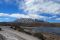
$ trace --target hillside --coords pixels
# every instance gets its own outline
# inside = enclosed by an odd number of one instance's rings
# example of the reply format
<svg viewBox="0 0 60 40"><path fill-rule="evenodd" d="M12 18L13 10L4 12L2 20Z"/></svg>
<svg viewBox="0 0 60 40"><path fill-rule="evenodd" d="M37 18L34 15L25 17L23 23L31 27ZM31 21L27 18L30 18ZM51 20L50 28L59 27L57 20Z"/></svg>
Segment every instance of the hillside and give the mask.
<svg viewBox="0 0 60 40"><path fill-rule="evenodd" d="M35 27L42 27L40 26L45 27L60 27L60 23L51 23L41 20L28 18L20 18L22 19L18 19L13 22L0 22L0 26L22 26Z"/></svg>

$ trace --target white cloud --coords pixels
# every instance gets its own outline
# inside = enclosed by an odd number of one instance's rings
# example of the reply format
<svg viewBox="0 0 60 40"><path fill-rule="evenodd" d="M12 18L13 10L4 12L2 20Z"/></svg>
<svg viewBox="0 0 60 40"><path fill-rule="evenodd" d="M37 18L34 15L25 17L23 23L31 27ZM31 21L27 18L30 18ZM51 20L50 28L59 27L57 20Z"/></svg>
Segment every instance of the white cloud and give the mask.
<svg viewBox="0 0 60 40"><path fill-rule="evenodd" d="M60 0L52 0L52 1L60 3Z"/></svg>
<svg viewBox="0 0 60 40"><path fill-rule="evenodd" d="M56 18L55 20L60 20L60 18Z"/></svg>
<svg viewBox="0 0 60 40"><path fill-rule="evenodd" d="M54 16L47 18L50 19L56 19L57 16L56 15L52 15Z"/></svg>
<svg viewBox="0 0 60 40"><path fill-rule="evenodd" d="M10 14L4 13L0 13L0 16L5 16L10 17L21 18L29 18L29 16L24 14L14 13Z"/></svg>
<svg viewBox="0 0 60 40"><path fill-rule="evenodd" d="M9 14L0 13L0 16L9 16Z"/></svg>
<svg viewBox="0 0 60 40"><path fill-rule="evenodd" d="M9 17L11 17L19 19L22 18L27 18L38 19L44 19L44 20L48 18L49 17L39 15L37 14L24 14L14 13L12 14L0 13L0 18L2 16L6 17L4 16ZM7 17L6 19L8 19Z"/></svg>
<svg viewBox="0 0 60 40"><path fill-rule="evenodd" d="M60 4L57 2L60 2L60 0L14 0L15 1L12 0L5 0L6 4L8 2L9 3L10 2L14 2L14 1L18 4L21 4L17 6L19 6L19 9L21 9L21 8L25 10L26 11L28 11L28 13L38 13L36 12L48 13L59 14L60 12Z"/></svg>
<svg viewBox="0 0 60 40"><path fill-rule="evenodd" d="M34 19L38 19L39 17L39 15L35 14L29 14L27 15Z"/></svg>
<svg viewBox="0 0 60 40"><path fill-rule="evenodd" d="M35 19L47 19L49 17L39 15L37 14L28 14L29 17Z"/></svg>
<svg viewBox="0 0 60 40"><path fill-rule="evenodd" d="M29 16L24 14L11 14L10 17L21 18L29 18Z"/></svg>
<svg viewBox="0 0 60 40"><path fill-rule="evenodd" d="M53 0L25 0L20 2L19 0L16 0L17 4L20 4L18 5L20 10L21 8L24 9L25 12L27 12L27 14L22 14L18 13L14 14L16 13L9 14L5 13L0 13L0 16L5 16L17 18L32 18L36 19L34 18L39 19L45 19L43 20L55 18L56 17L48 17L39 15L37 14L44 13L57 14L59 14L60 12L60 4ZM7 1L7 3L12 1L13 2L12 0L5 0L6 3ZM60 0L56 0L58 1ZM39 12L41 13L38 13Z"/></svg>
<svg viewBox="0 0 60 40"><path fill-rule="evenodd" d="M48 13L59 14L60 12L60 4L56 2L47 0L23 0L26 2L22 4L24 4L24 6L22 6L22 10L23 9L26 11L28 11L28 13L37 13L39 10L39 12ZM21 8L20 5L19 7Z"/></svg>
<svg viewBox="0 0 60 40"><path fill-rule="evenodd" d="M12 14L8 16L11 16L9 17L21 18L30 18L35 19L39 19L42 18L40 19L46 18L48 17L38 15L36 14L25 14L27 15L23 14Z"/></svg>

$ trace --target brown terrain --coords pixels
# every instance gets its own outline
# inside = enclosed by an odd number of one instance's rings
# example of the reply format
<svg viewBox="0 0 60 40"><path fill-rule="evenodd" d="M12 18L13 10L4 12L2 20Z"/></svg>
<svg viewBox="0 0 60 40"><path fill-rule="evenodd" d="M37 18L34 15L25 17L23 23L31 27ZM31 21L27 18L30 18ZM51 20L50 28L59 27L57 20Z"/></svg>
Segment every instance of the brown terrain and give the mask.
<svg viewBox="0 0 60 40"><path fill-rule="evenodd" d="M60 36L58 35L56 35L53 33L54 34L50 33L42 33L45 38L45 40L60 40Z"/></svg>
<svg viewBox="0 0 60 40"><path fill-rule="evenodd" d="M43 26L41 27L60 27L60 23L32 23L31 25L34 27L38 26L37 27Z"/></svg>
<svg viewBox="0 0 60 40"><path fill-rule="evenodd" d="M11 22L2 22L2 23L0 22L0 26L12 26L12 27L15 27L19 29L19 26L27 26L27 27L40 27L41 26L41 27L60 27L60 23L47 23L47 22L45 22L43 23L41 22L41 23L31 23L31 24L24 24L24 23L11 23ZM41 36L42 39L44 39L44 40L60 40L60 36L59 35L56 35L54 33L53 34L52 33L47 33L47 32L43 33L40 34L38 33L38 34L34 34L38 36ZM41 34L44 36L42 37ZM39 34L39 35L38 34Z"/></svg>
<svg viewBox="0 0 60 40"><path fill-rule="evenodd" d="M43 22L39 23L41 22L37 23L33 23L29 24L30 23L26 24L24 23L20 23L8 22L0 22L0 26L22 26L33 27L41 27L39 26L44 27L60 27L60 23L53 23Z"/></svg>

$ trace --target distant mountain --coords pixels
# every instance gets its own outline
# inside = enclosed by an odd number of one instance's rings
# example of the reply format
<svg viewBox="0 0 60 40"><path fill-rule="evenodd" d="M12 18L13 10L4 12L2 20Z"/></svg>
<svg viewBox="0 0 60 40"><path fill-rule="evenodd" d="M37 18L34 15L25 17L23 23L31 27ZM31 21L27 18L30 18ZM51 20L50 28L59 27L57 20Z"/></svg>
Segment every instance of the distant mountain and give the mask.
<svg viewBox="0 0 60 40"><path fill-rule="evenodd" d="M45 22L42 20L35 19L29 18L23 18L15 20L15 22L25 23L29 23L40 22Z"/></svg>
<svg viewBox="0 0 60 40"><path fill-rule="evenodd" d="M37 19L35 19L35 22L45 22L45 21Z"/></svg>
<svg viewBox="0 0 60 40"><path fill-rule="evenodd" d="M18 19L14 22L26 23L31 23L35 22L35 20L30 18L22 18Z"/></svg>
<svg viewBox="0 0 60 40"><path fill-rule="evenodd" d="M60 23L51 23L40 20L34 19L27 18L29 19L25 18L22 18L13 22L0 22L0 26L10 26L8 25L13 26L17 26L15 25L21 26L34 27L60 27Z"/></svg>

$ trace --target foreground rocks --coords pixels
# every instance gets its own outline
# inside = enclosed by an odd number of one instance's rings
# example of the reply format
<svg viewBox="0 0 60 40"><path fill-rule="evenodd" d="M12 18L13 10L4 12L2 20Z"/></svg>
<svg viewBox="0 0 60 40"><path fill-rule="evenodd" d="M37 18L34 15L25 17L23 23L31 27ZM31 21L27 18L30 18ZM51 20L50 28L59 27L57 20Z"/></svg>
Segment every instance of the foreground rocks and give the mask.
<svg viewBox="0 0 60 40"><path fill-rule="evenodd" d="M4 37L6 36L3 36L1 33L0 36L0 40L8 40Z"/></svg>
<svg viewBox="0 0 60 40"><path fill-rule="evenodd" d="M22 33L22 32L18 32L18 31L10 31L10 30L0 31L0 34L2 34L4 37L2 37L2 40L5 40L6 39L6 40L41 40L37 38L30 35L27 35L28 34ZM7 37L5 38L5 37Z"/></svg>
<svg viewBox="0 0 60 40"><path fill-rule="evenodd" d="M7 31L0 31L0 40L25 40L25 39L14 33Z"/></svg>

